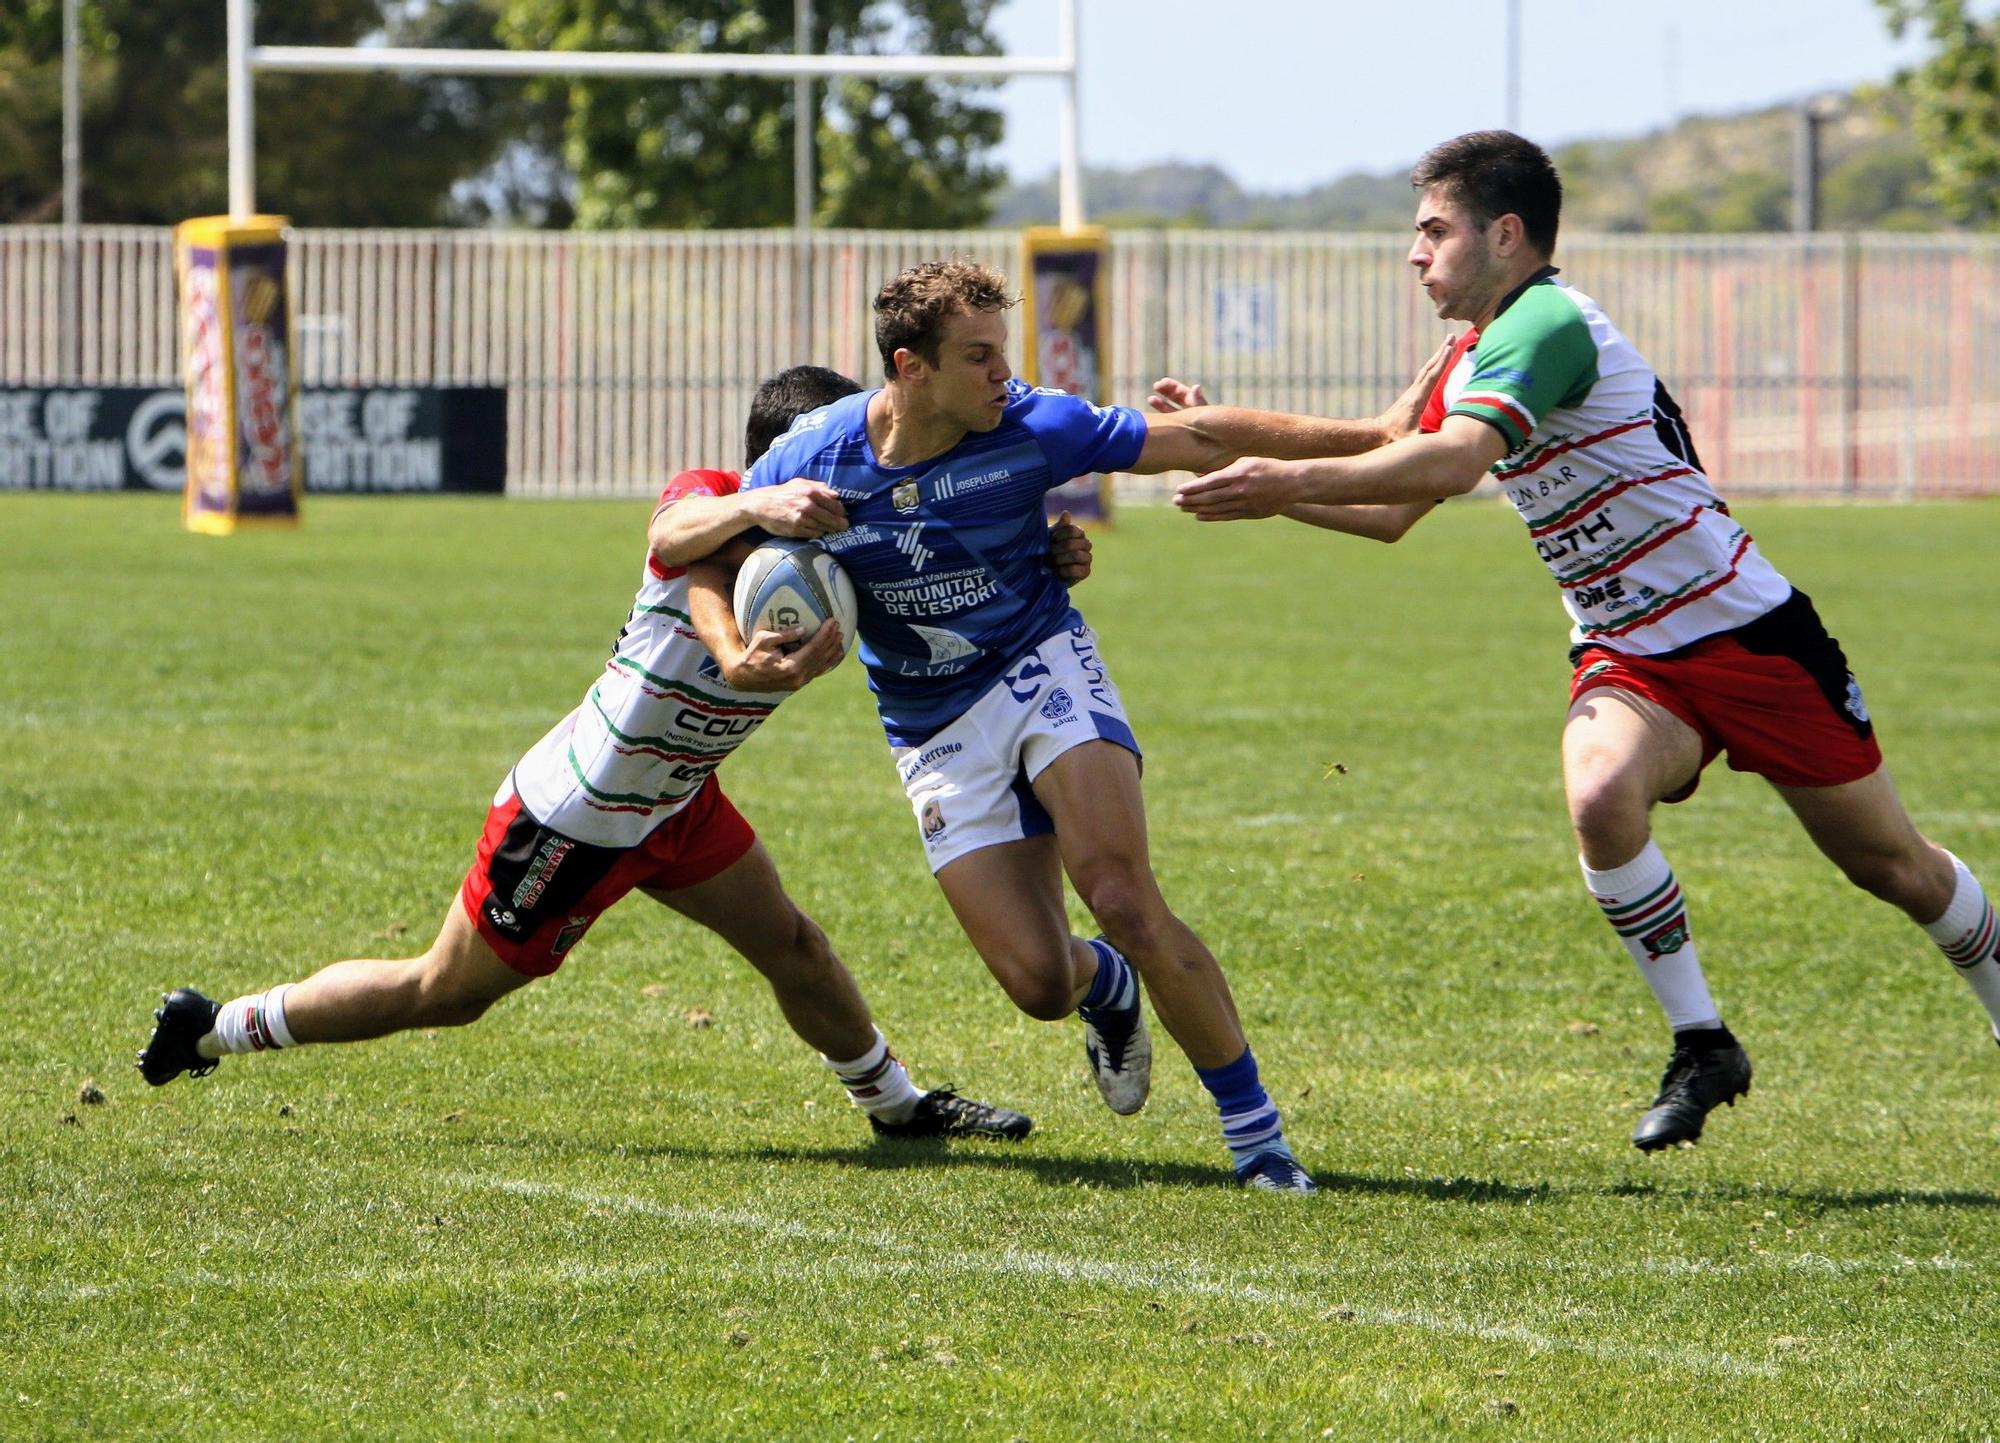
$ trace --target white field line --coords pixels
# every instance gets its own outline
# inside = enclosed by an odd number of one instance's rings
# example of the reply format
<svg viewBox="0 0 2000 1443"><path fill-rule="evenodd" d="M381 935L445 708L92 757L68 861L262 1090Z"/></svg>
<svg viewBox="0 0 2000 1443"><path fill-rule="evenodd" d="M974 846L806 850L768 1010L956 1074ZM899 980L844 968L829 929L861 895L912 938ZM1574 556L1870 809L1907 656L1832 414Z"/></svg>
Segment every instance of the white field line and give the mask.
<svg viewBox="0 0 2000 1443"><path fill-rule="evenodd" d="M592 1209L650 1217L686 1232L739 1231L767 1239L901 1255L871 1262L845 1255L810 1269L830 1277L952 1273L974 1277L1049 1278L1163 1295L1251 1303L1364 1325L1406 1328L1522 1346L1531 1350L1572 1352L1618 1363L1648 1363L1708 1373L1772 1378L1777 1366L1699 1347L1638 1345L1552 1335L1517 1324L1489 1323L1428 1309L1362 1306L1342 1299L1220 1275L1197 1264L1139 1264L1089 1259L1036 1250L934 1252L883 1230L807 1225L741 1208L706 1208L544 1182L456 1174L440 1181L461 1187L560 1199ZM106 1283L0 1287L0 1297L13 1303L94 1301L163 1287L296 1289L434 1282L461 1284L466 1280L443 1268L365 1268L296 1275L195 1273L180 1279L127 1279ZM1880 1262L1807 1254L1766 1264L1720 1264L1697 1259L1642 1259L1625 1268L1588 1264L1548 1264L1544 1272L1606 1280L1647 1274L1726 1277L1780 1271L1832 1275L1983 1271L1981 1265L1946 1255L1925 1260L1900 1256ZM565 1262L553 1266L488 1268L480 1276L485 1281L607 1283L668 1274L676 1269L656 1262L596 1264ZM1261 1270L1300 1278L1350 1282L1381 1269L1308 1264ZM1455 1261L1454 1268L1471 1271L1479 1260ZM1496 1259L1494 1268L1518 1265Z"/></svg>
<svg viewBox="0 0 2000 1443"><path fill-rule="evenodd" d="M1641 1346L1550 1336L1519 1325L1483 1323L1425 1309L1358 1307L1318 1295L1264 1287L1237 1279L1218 1279L1198 1265L1139 1265L1010 1248L996 1253L963 1250L940 1253L918 1248L887 1233L807 1227L744 1210L708 1211L636 1197L532 1181L459 1177L461 1185L493 1188L520 1196L553 1196L601 1209L625 1211L681 1225L741 1227L770 1236L911 1255L902 1260L869 1264L845 1257L829 1265L839 1275L955 1272L964 1276L1053 1278L1146 1293L1246 1302L1317 1315L1339 1307L1346 1322L1405 1328L1521 1345L1533 1351L1567 1351L1621 1363L1643 1361L1692 1371L1763 1377L1776 1376L1777 1367L1699 1348Z"/></svg>

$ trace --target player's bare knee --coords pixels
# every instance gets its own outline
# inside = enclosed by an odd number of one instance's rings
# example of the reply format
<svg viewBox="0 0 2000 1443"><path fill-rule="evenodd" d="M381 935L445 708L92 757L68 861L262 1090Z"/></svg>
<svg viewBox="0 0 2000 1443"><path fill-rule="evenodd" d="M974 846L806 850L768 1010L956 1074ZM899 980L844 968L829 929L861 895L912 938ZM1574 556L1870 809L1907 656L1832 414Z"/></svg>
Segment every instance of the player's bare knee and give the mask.
<svg viewBox="0 0 2000 1443"><path fill-rule="evenodd" d="M1568 805L1572 827L1584 852L1595 855L1617 850L1636 831L1644 834L1648 799L1632 777L1619 771L1573 776L1567 785Z"/></svg>
<svg viewBox="0 0 2000 1443"><path fill-rule="evenodd" d="M1916 915L1940 915L1950 900L1949 885L1940 888L1930 856L1910 851L1876 853L1842 858L1840 864L1843 872L1854 885L1883 901Z"/></svg>
<svg viewBox="0 0 2000 1443"><path fill-rule="evenodd" d="M1074 1011L1077 998L1073 972L1065 941L1062 950L988 960L989 969L1018 1009L1029 1016L1042 1021L1059 1020Z"/></svg>
<svg viewBox="0 0 2000 1443"><path fill-rule="evenodd" d="M1082 899L1110 943L1136 962L1162 952L1174 921L1150 880L1118 872L1091 880L1077 888Z"/></svg>
<svg viewBox="0 0 2000 1443"><path fill-rule="evenodd" d="M1067 976L1035 975L1018 977L1002 984L1010 997L1023 1013L1040 1021L1059 1021L1075 1011L1075 991Z"/></svg>
<svg viewBox="0 0 2000 1443"><path fill-rule="evenodd" d="M454 1027L467 1025L480 1019L497 999L495 995L470 985L444 959L427 957L422 959L413 976L410 1025L417 1027Z"/></svg>
<svg viewBox="0 0 2000 1443"><path fill-rule="evenodd" d="M810 983L829 975L836 965L832 947L823 930L805 914L794 906L787 917L777 918L774 928L744 948L746 958L774 985Z"/></svg>

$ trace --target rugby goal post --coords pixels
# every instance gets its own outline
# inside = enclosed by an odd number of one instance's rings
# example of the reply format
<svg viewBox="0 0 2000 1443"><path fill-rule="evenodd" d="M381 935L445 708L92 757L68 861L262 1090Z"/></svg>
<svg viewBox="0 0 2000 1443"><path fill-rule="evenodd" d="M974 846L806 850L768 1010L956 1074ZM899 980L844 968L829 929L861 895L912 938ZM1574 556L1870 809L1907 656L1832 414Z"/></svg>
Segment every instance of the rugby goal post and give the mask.
<svg viewBox="0 0 2000 1443"><path fill-rule="evenodd" d="M1054 57L826 56L810 54L811 0L798 0L794 55L443 49L372 47L258 46L254 40L254 0L227 0L227 112L230 210L233 218L255 213L253 77L254 72L444 74L467 76L590 76L602 78L693 78L731 75L791 79L803 89L815 78L1004 78L1044 75L1064 80L1059 137L1059 206L1062 227L1072 230L1083 225L1078 126L1078 30L1076 0L1060 0L1061 52ZM801 190L810 190L810 103L796 106ZM795 218L801 229L810 230L810 208L795 197Z"/></svg>
<svg viewBox="0 0 2000 1443"><path fill-rule="evenodd" d="M1045 57L901 55L812 55L812 0L795 0L794 53L788 55L725 53L477 50L368 47L259 46L254 38L255 0L226 0L226 43L229 221L243 223L256 214L253 76L259 71L312 74L355 73L519 77L554 76L640 79L742 76L792 80L795 87L794 255L795 333L804 348L810 348L812 313L810 247L812 220L814 108L809 87L815 79L888 79L1053 77L1063 81L1059 123L1059 215L1065 231L1083 228L1079 129L1078 0L1059 0L1060 53Z"/></svg>

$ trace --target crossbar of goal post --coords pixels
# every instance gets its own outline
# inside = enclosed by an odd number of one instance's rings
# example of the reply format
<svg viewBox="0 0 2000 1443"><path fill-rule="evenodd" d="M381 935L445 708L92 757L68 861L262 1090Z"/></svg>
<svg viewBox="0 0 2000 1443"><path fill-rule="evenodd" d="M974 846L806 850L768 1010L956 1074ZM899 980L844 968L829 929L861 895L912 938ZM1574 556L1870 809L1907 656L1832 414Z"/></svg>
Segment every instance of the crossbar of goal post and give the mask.
<svg viewBox="0 0 2000 1443"><path fill-rule="evenodd" d="M1083 224L1079 153L1076 0L1061 0L1062 53L1053 57L827 56L335 47L257 46L253 39L253 0L227 0L229 188L231 216L241 218L255 213L254 132L251 80L254 71L305 73L373 73L651 78L678 78L741 75L774 78L999 78L1045 75L1065 81L1060 134L1060 217L1065 230Z"/></svg>

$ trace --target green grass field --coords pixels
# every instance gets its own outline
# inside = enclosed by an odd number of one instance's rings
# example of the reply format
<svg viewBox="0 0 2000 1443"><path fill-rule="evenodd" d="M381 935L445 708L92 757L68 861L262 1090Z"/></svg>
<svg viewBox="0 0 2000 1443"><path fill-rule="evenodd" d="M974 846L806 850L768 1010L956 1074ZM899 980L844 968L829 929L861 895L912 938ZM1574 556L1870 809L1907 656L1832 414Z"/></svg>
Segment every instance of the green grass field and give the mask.
<svg viewBox="0 0 2000 1443"><path fill-rule="evenodd" d="M475 1028L226 1062L214 1077L148 1090L129 1065L162 989L188 982L224 998L348 957L420 952L445 911L499 778L595 675L637 582L646 505L313 500L301 531L189 538L169 500L25 496L0 500L0 944L6 1017L0 1129L0 1438L266 1437L830 1439L1989 1438L2000 1426L2000 1058L1967 991L1914 927L1842 883L1761 783L1715 768L1694 803L1660 817L1719 999L1758 1063L1756 1090L1691 1150L1644 1158L1626 1142L1666 1052L1650 998L1579 886L1555 767L1566 642L1551 584L1502 506L1454 505L1392 549L1273 523L1215 529L1140 510L1099 541L1098 574L1081 593L1145 744L1154 851L1167 896L1222 957L1289 1132L1324 1191L1310 1200L1230 1189L1209 1103L1180 1058L1163 1049L1148 1110L1119 1120L1095 1101L1075 1027L1017 1015L961 940L929 877L853 663L792 701L722 773L804 904L828 928L916 1077L1028 1110L1039 1126L1023 1146L880 1147L741 961L641 898L611 912L556 978L516 994ZM1749 505L1741 514L1849 648L1905 795L1927 831L2000 883L2000 506L1816 509Z"/></svg>

